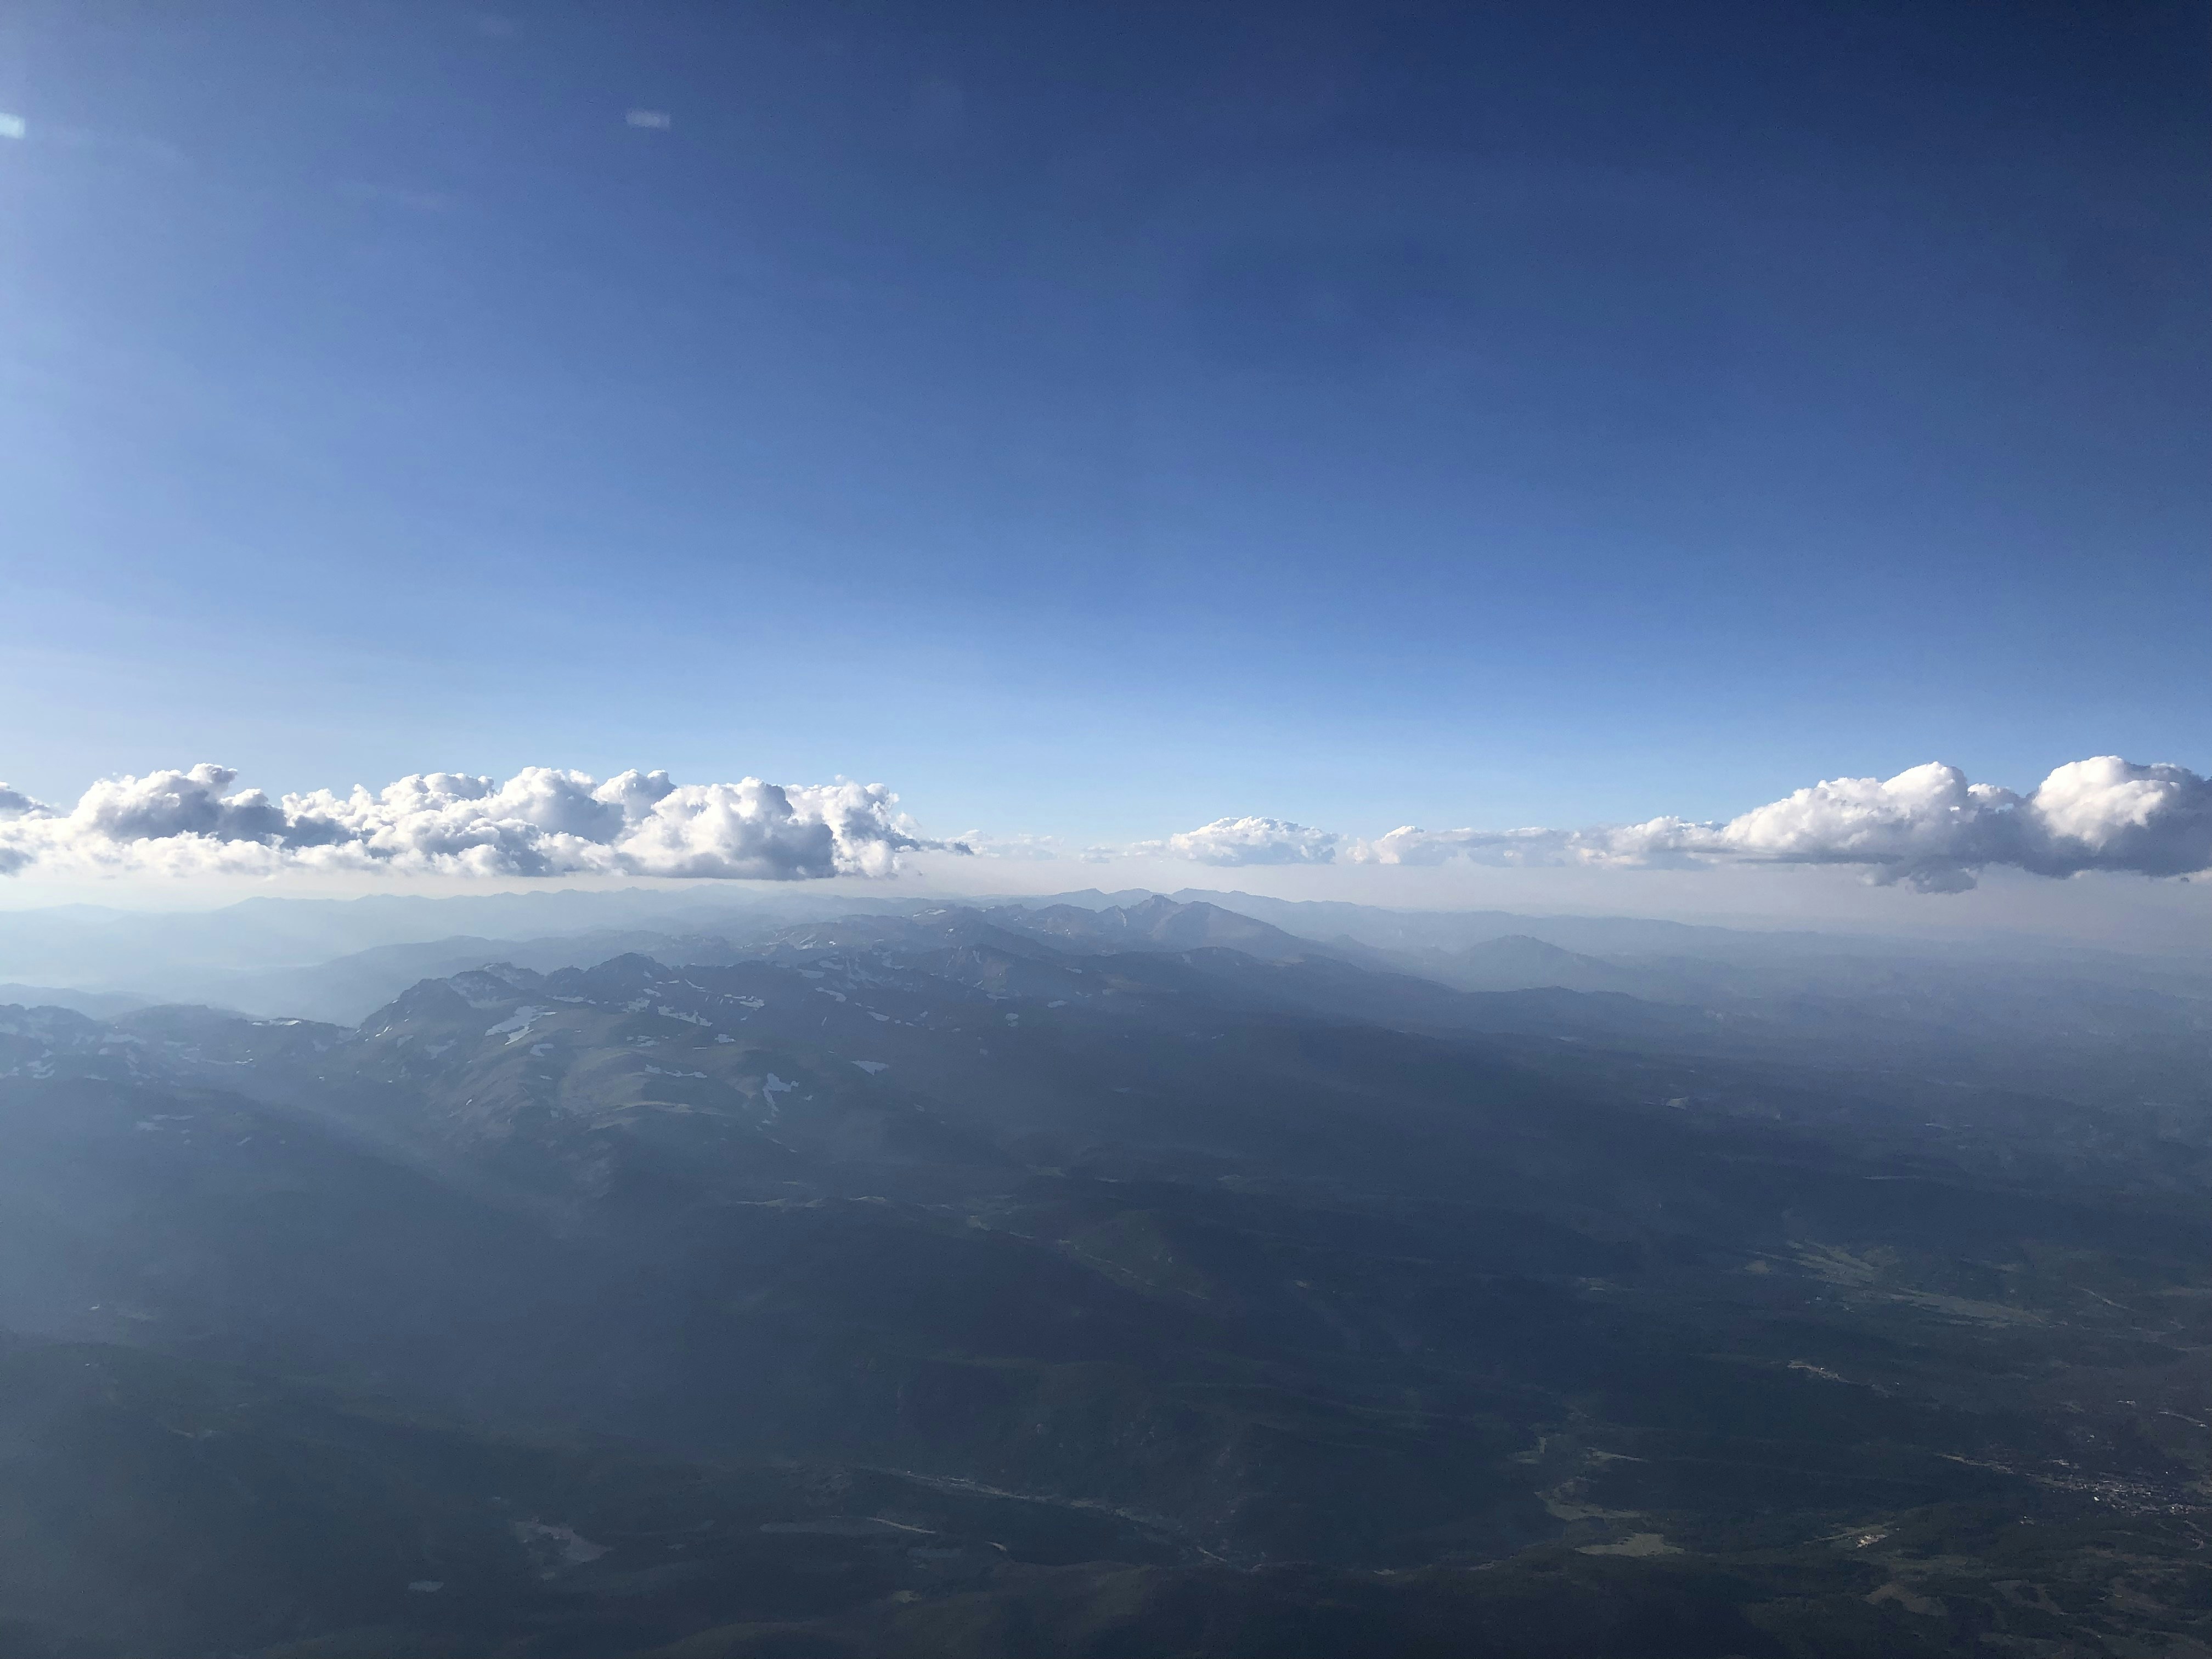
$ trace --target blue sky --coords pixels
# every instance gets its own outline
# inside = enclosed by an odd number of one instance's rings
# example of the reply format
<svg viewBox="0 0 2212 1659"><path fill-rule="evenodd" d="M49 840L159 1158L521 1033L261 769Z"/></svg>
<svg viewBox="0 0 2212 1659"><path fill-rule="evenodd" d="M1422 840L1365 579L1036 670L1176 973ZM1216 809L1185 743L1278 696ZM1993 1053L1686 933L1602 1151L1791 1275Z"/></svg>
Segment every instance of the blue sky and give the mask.
<svg viewBox="0 0 2212 1659"><path fill-rule="evenodd" d="M1944 760L2021 789L2059 763L2106 751L2209 769L2203 626L2212 610L2212 109L2202 5L1037 6L28 3L0 21L0 100L23 135L0 142L1 778L57 799L102 775L216 759L275 790L530 765L888 782L928 828L1134 839L1254 812L1372 835L1397 824L1572 824L1730 814L1817 780Z"/></svg>

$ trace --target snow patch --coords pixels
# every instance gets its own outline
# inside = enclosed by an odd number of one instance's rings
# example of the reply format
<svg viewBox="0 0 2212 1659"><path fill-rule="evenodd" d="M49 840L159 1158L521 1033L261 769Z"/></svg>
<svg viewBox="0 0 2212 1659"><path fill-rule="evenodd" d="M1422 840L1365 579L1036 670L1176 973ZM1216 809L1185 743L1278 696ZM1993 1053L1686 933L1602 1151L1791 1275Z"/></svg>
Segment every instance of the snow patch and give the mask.
<svg viewBox="0 0 2212 1659"><path fill-rule="evenodd" d="M533 1554L551 1558L553 1571L560 1567L586 1565L609 1554L609 1548L582 1537L571 1527L531 1521L514 1522L514 1530L519 1540L532 1547Z"/></svg>

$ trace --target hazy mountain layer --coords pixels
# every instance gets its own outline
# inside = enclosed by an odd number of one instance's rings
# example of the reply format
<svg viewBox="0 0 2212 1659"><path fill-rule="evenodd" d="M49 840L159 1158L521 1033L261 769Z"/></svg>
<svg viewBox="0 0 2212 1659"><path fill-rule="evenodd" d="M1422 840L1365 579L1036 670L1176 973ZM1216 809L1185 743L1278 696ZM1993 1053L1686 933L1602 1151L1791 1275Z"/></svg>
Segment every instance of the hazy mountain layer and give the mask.
<svg viewBox="0 0 2212 1659"><path fill-rule="evenodd" d="M1158 903L831 918L572 966L479 966L416 983L356 1027L157 1007L99 1021L58 1009L0 1012L0 1447L13 1547L0 1571L0 1650L31 1653L1200 1653L1826 1654L2021 1650L2060 1637L2147 1653L2204 1638L2212 1593L2200 1532L2212 1443L2212 1138L2187 1009L2121 1000L2156 1041L2083 1015L2042 1040L2085 1075L2124 1037L2159 1093L2034 1087L1987 1030L1857 1010L1864 1028L1592 989L1458 990L1216 908ZM1492 955L1583 970L1512 939Z"/></svg>

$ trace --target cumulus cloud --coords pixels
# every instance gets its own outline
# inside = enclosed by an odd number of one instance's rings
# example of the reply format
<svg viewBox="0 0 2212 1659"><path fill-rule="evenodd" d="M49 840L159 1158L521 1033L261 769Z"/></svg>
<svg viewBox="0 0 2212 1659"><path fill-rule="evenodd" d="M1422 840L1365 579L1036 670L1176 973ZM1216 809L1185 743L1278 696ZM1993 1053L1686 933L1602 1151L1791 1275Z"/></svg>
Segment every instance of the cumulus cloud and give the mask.
<svg viewBox="0 0 2212 1659"><path fill-rule="evenodd" d="M2212 868L2212 780L2173 764L2140 764L2107 755L2061 765L2026 797L1996 786L1971 783L1956 767L1930 763L1885 780L1849 779L1822 782L1717 826L1668 826L1674 844L1684 849L1784 861L1854 864L1869 866L1877 882L1904 881L1923 890L1956 891L1973 886L1977 870L2006 865L2053 878L2099 870L2174 877Z"/></svg>
<svg viewBox="0 0 2212 1659"><path fill-rule="evenodd" d="M0 876L37 868L78 872L266 873L294 870L524 877L580 875L792 879L891 875L903 853L939 849L1013 858L1166 856L1218 866L1364 863L1430 866L1456 859L1495 865L1644 867L1749 861L1844 865L1925 891L1963 891L1985 867L2008 866L2055 878L2097 870L2179 877L2212 870L2212 781L2181 767L2103 757L2063 764L2027 795L1970 781L1954 766L1928 764L1892 776L1825 781L1723 822L1657 817L1640 823L1582 830L1400 830L1365 841L1276 818L1238 817L1121 849L1068 848L1050 836L941 842L923 838L887 789L873 785L675 784L665 773L628 772L602 781L577 772L530 768L507 780L449 773L417 774L381 788L283 795L234 788L236 773L212 764L100 781L70 806L50 805L0 783Z"/></svg>
<svg viewBox="0 0 2212 1659"><path fill-rule="evenodd" d="M665 772L627 772L601 782L581 773L532 767L506 781L450 772L413 775L374 793L358 786L343 796L325 789L272 799L258 789L228 793L238 777L231 769L207 764L97 782L70 809L50 807L0 786L0 875L36 867L91 872L265 873L296 870L537 878L582 874L790 880L892 874L902 852L966 848L921 837L882 785L780 786L750 778L733 783L676 785Z"/></svg>
<svg viewBox="0 0 2212 1659"><path fill-rule="evenodd" d="M1274 818L1247 817L1219 819L1199 828L1157 841L1137 843L1127 849L1132 855L1175 857L1221 866L1332 863L1341 838L1335 834Z"/></svg>
<svg viewBox="0 0 2212 1659"><path fill-rule="evenodd" d="M2212 780L2173 764L2140 764L2108 755L2057 767L2029 795L1969 781L1958 768L1930 763L1890 777L1827 780L1721 823L1657 817L1641 823L1583 830L1429 830L1408 825L1369 841L1340 837L1263 819L1227 820L1142 849L1198 848L1183 854L1216 863L1354 862L1431 866L1455 859L1500 866L1692 866L1724 860L1861 866L1876 884L1904 883L1925 892L1965 891L1987 866L2009 866L2057 878L2095 870L2177 877L2212 870ZM1273 825L1305 838L1289 854L1258 828Z"/></svg>

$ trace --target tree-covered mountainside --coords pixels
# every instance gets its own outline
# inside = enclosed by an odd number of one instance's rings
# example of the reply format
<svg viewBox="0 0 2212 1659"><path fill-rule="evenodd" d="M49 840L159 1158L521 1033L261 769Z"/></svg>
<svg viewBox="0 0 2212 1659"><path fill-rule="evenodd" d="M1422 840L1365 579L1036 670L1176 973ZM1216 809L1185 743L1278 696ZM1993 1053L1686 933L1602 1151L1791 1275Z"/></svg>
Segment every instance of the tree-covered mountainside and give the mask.
<svg viewBox="0 0 2212 1659"><path fill-rule="evenodd" d="M2212 1149L2203 1006L2154 987L2009 1053L1987 1007L1947 1047L1942 1008L1814 1010L1596 982L1630 968L1510 939L1490 957L1589 975L1589 988L1461 989L1372 945L1317 945L1206 905L853 915L544 972L494 963L418 983L355 1028L164 1006L97 1019L52 1007L0 1012L0 1655L204 1655L1513 1654L1517 1655L2189 1654L2212 1640ZM2099 1066L2137 1028L2132 1073Z"/></svg>

